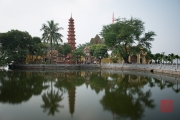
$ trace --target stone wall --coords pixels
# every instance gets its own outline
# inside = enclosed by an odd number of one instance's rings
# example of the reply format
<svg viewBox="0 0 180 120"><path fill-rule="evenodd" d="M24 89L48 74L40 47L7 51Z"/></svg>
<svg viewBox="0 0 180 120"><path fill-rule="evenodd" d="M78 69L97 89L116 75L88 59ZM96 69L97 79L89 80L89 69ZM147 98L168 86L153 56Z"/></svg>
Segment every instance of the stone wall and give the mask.
<svg viewBox="0 0 180 120"><path fill-rule="evenodd" d="M130 70L136 70L143 71L147 71L155 73L173 74L179 75L180 77L180 65L176 66L175 64L173 65L169 65L165 64L167 65L157 64L122 64L116 63L118 64L113 63L113 64L111 63L109 64L102 64L101 67L103 69L115 69L119 70L117 69Z"/></svg>

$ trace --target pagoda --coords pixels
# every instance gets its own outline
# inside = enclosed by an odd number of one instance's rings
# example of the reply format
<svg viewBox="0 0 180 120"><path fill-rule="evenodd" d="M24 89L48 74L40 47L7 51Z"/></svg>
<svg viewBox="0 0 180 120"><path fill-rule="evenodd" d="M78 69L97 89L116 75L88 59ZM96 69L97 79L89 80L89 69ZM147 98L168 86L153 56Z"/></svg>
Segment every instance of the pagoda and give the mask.
<svg viewBox="0 0 180 120"><path fill-rule="evenodd" d="M75 33L74 28L75 30L74 25L74 19L72 18L72 14L71 17L69 20L69 24L68 27L69 25L68 32L68 39L67 37L68 43L66 44L68 44L72 47L72 51L74 51L76 48L75 43L76 45L75 40L76 40L75 37Z"/></svg>

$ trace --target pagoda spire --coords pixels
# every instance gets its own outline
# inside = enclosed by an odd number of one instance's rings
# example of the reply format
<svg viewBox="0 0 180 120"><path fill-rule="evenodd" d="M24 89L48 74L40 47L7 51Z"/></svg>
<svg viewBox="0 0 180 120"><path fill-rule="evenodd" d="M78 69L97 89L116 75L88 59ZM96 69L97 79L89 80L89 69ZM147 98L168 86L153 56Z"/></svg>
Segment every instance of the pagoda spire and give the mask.
<svg viewBox="0 0 180 120"><path fill-rule="evenodd" d="M76 49L75 45L76 45L75 39L76 41L75 36L75 32L74 28L75 30L74 25L74 19L72 17L72 12L71 14L71 18L69 19L69 23L68 27L69 25L68 30L68 36L67 41L68 39L68 43L71 47L73 51L74 50Z"/></svg>

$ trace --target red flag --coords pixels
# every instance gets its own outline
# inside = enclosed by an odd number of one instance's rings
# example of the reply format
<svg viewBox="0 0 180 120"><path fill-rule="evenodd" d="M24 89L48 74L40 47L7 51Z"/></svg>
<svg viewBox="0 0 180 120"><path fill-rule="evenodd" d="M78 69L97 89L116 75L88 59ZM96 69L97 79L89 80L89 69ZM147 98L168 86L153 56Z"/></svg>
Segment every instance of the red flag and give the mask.
<svg viewBox="0 0 180 120"><path fill-rule="evenodd" d="M114 22L114 13L113 11L112 22L113 24Z"/></svg>

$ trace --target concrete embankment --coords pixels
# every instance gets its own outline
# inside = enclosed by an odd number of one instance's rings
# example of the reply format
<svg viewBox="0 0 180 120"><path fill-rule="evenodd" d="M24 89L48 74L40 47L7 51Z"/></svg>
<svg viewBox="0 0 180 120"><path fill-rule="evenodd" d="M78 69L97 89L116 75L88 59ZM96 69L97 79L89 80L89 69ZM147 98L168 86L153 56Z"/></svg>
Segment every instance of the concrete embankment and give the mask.
<svg viewBox="0 0 180 120"><path fill-rule="evenodd" d="M114 70L108 69L103 69L102 72L108 74L128 74L138 76L145 76L150 78L154 78L158 80L161 80L169 82L176 84L180 84L180 76L178 76L174 74L165 74L157 73L155 74L151 72L144 71L130 70L131 71L127 70L118 70L112 69Z"/></svg>
<svg viewBox="0 0 180 120"><path fill-rule="evenodd" d="M180 66L174 65L170 65L150 64L123 64L115 63L109 64L110 63L106 64L100 64L102 65L96 64L18 64L10 66L8 67L11 69L63 69L61 70L68 69L66 70L71 69L107 69L122 70L126 70L141 71L145 71L155 73L167 74L171 74L178 75L180 78Z"/></svg>
<svg viewBox="0 0 180 120"><path fill-rule="evenodd" d="M61 70L66 69L98 69L96 68L100 69L100 65L98 64L77 64L79 65L75 64L13 64L15 65L11 65L10 64L9 69L63 69Z"/></svg>
<svg viewBox="0 0 180 120"><path fill-rule="evenodd" d="M169 65L165 64L167 65L157 64L102 64L101 67L103 69L114 69L119 70L117 69L126 70L131 70L142 71L146 71L154 73L170 74L172 74L180 76L180 68L177 67L180 67L180 66L174 65Z"/></svg>

